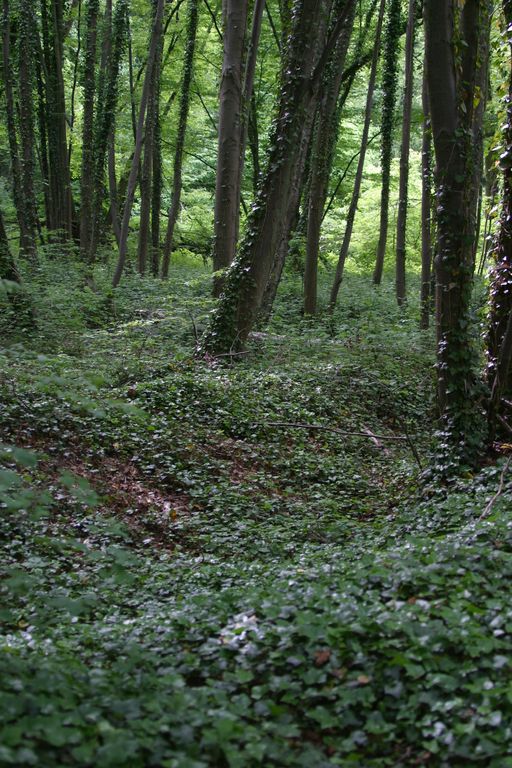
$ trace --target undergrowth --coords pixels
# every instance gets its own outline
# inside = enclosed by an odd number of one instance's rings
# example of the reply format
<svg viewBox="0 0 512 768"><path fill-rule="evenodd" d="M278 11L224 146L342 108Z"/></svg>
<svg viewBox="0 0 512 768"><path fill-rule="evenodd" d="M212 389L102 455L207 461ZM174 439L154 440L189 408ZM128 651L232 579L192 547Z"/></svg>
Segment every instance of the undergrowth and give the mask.
<svg viewBox="0 0 512 768"><path fill-rule="evenodd" d="M120 290L110 294L106 267L98 265L94 282L85 286L83 269L49 260L32 288L38 330L11 338L0 352L2 543L0 602L0 765L198 768L205 766L488 766L502 768L512 764L510 636L512 632L510 486L506 459L440 487L426 478L434 429L432 335L417 331L417 305L398 311L391 288L369 291L364 277L348 274L335 319L301 319L298 278L286 277L271 326L253 335L245 355L201 360L193 355L210 307L208 273L183 259L168 284L128 276Z"/></svg>

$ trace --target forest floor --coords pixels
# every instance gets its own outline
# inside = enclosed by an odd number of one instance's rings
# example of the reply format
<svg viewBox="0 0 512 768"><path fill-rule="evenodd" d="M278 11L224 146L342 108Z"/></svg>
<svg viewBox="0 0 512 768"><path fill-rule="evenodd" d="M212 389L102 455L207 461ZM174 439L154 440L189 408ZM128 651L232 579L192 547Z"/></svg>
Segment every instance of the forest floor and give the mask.
<svg viewBox="0 0 512 768"><path fill-rule="evenodd" d="M391 289L370 290L366 278L348 274L334 319L309 321L300 318L300 280L286 279L271 326L252 338L245 356L200 360L193 353L210 307L207 271L182 263L167 284L129 276L114 298L107 290L107 276L99 266L96 289L86 288L78 267L48 262L35 286L38 330L0 349L1 516L0 521L0 766L107 766L181 768L272 766L469 766L512 767L512 545L511 486L506 459L442 485L426 472L433 440L433 340L417 330L417 306L396 310Z"/></svg>

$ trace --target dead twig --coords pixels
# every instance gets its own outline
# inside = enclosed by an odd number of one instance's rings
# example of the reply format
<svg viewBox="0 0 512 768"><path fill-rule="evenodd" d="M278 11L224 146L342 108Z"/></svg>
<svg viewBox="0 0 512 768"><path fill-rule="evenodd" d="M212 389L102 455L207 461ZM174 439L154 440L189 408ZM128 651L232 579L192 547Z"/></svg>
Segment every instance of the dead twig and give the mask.
<svg viewBox="0 0 512 768"><path fill-rule="evenodd" d="M503 492L505 483L505 476L507 472L512 461L512 455L510 455L506 463L503 468L501 473L500 478L498 489L494 495L490 500L486 506L480 517L478 518L477 522L480 522L481 520L489 515L495 503L500 496Z"/></svg>
<svg viewBox="0 0 512 768"><path fill-rule="evenodd" d="M373 441L378 440L403 441L407 442L407 438L403 436L379 435L367 432L351 432L328 426L315 424L309 424L285 422L262 422L258 423L255 423L255 426L262 426L285 427L316 430L327 431L345 436L362 437Z"/></svg>

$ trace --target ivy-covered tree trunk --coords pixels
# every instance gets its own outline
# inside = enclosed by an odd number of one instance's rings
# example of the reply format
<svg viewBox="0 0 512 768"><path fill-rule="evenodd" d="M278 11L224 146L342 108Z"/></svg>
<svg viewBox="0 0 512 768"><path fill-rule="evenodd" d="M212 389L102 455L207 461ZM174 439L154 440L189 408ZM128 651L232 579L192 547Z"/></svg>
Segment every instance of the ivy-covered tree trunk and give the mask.
<svg viewBox="0 0 512 768"><path fill-rule="evenodd" d="M438 404L445 426L447 442L460 450L462 459L474 455L476 405L473 396L473 357L468 313L472 287L474 222L472 185L471 143L475 96L478 32L482 0L467 0L460 13L458 23L453 0L425 0L424 11L428 89L436 163L435 175L437 204L436 283L436 319L438 350ZM453 45L457 38L459 46Z"/></svg>
<svg viewBox="0 0 512 768"><path fill-rule="evenodd" d="M350 205L348 210L344 236L341 247L330 297L330 312L334 310L343 277L345 264L349 251L357 208L359 200L362 181L370 128L373 100L381 42L382 30L386 0L381 0L375 35L375 40L368 87L364 124L358 163Z"/></svg>
<svg viewBox="0 0 512 768"><path fill-rule="evenodd" d="M96 82L96 61L99 0L88 0L86 15L87 32L83 81L83 120L82 143L82 162L80 183L80 250L85 259L89 256L92 225L92 211L94 180L94 113Z"/></svg>
<svg viewBox="0 0 512 768"><path fill-rule="evenodd" d="M270 143L267 169L258 192L257 198L248 217L247 230L238 255L227 275L224 290L216 310L212 313L210 325L203 340L203 350L216 353L229 351L243 345L256 319L282 232L282 224L289 205L291 185L299 151L304 118L312 103L318 99L318 90L324 70L346 22L348 8L344 6L323 49L318 46L318 19L327 9L322 0L300 0L295 6L278 113Z"/></svg>
<svg viewBox="0 0 512 768"><path fill-rule="evenodd" d="M173 171L173 187L163 251L162 272L162 278L167 279L169 272L170 260L173 247L175 225L177 221L179 212L182 188L182 174L183 158L190 102L190 95L196 42L198 19L198 0L188 0L187 41L183 69L180 104L179 120L175 151Z"/></svg>
<svg viewBox="0 0 512 768"><path fill-rule="evenodd" d="M113 288L118 286L124 270L128 248L129 227L140 163L144 136L144 128L152 75L162 29L165 0L157 0L157 4L150 39L148 61L141 97L137 124L136 139L126 194L120 236L118 260L113 278Z"/></svg>
<svg viewBox="0 0 512 768"><path fill-rule="evenodd" d="M381 141L381 188L380 227L373 281L376 285L381 284L387 242L389 219L389 207L392 153L394 121L396 101L397 77L397 64L401 26L401 17L400 0L390 0L388 11L388 19L386 29L382 84L384 94L383 99L381 123L382 136Z"/></svg>
<svg viewBox="0 0 512 768"><path fill-rule="evenodd" d="M63 11L63 0L41 0L41 14L45 68L48 152L50 215L47 225L57 238L70 239L73 233L73 204L67 140L67 118L63 64L63 46L64 34Z"/></svg>
<svg viewBox="0 0 512 768"><path fill-rule="evenodd" d="M399 195L397 221L396 248L396 297L398 305L402 307L406 300L406 236L408 201L409 161L411 132L412 106L414 75L414 37L416 0L409 0L405 49L405 83L403 105L402 134L400 161Z"/></svg>
<svg viewBox="0 0 512 768"><path fill-rule="evenodd" d="M505 98L506 112L500 156L500 167L503 178L503 185L500 220L494 250L496 261L491 277L489 328L487 338L487 379L491 392L488 411L489 441L494 441L501 417L502 397L509 397L512 392L512 0L503 0L502 4L504 19L504 39L510 50L508 91Z"/></svg>
<svg viewBox="0 0 512 768"><path fill-rule="evenodd" d="M27 327L34 327L34 313L30 300L22 286L19 272L15 261L10 249L2 212L0 209L0 289L4 289L7 293L8 300L15 315L15 321L18 326ZM12 284L2 286L2 281Z"/></svg>
<svg viewBox="0 0 512 768"><path fill-rule="evenodd" d="M423 74L422 101L424 118L422 136L422 164L421 169L422 175L421 210L421 276L420 301L420 328L425 329L429 328L431 302L430 300L432 261L432 138L428 92L426 73Z"/></svg>
<svg viewBox="0 0 512 768"><path fill-rule="evenodd" d="M243 75L243 65L248 8L248 0L223 0L224 38L224 54L219 101L218 150L214 218L213 267L215 273L229 266L234 259L236 248L240 200L240 184L242 153ZM219 295L222 285L222 280L218 275L214 281L214 294Z"/></svg>
<svg viewBox="0 0 512 768"><path fill-rule="evenodd" d="M310 185L308 199L306 253L304 280L304 312L307 316L316 314L318 260L322 218L337 135L337 108L342 82L345 61L351 37L356 7L356 0L344 0L349 7L346 26L339 40L325 73L312 149L310 172Z"/></svg>
<svg viewBox="0 0 512 768"><path fill-rule="evenodd" d="M9 0L3 0L2 13L2 73L4 89L6 124L8 137L11 167L11 174L14 204L17 212L20 231L24 228L24 218L22 213L20 183L21 175L18 141L17 137L13 79L11 52L11 24Z"/></svg>
<svg viewBox="0 0 512 768"><path fill-rule="evenodd" d="M20 217L23 221L20 244L21 250L30 260L35 261L37 257L36 237L37 225L37 207L34 186L34 147L33 70L33 22L35 11L32 0L25 0L19 5L18 24L18 61L19 95L20 139L21 150L20 173L21 178L20 187Z"/></svg>
<svg viewBox="0 0 512 768"><path fill-rule="evenodd" d="M158 48L153 67L149 90L147 113L144 142L144 157L141 170L140 183L140 211L137 258L138 270L141 275L145 274L150 236L153 170L154 141L155 133L155 103L158 92L158 80L160 76L159 60L161 56L163 29L157 44ZM155 11L156 6L154 2Z"/></svg>

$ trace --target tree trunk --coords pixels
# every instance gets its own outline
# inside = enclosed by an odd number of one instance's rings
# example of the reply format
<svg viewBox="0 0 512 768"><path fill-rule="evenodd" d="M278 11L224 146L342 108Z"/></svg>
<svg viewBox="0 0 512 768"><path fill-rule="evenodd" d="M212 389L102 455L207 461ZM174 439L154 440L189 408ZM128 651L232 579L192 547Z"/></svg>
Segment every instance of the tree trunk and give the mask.
<svg viewBox="0 0 512 768"><path fill-rule="evenodd" d="M310 183L308 198L306 256L304 280L304 312L307 316L316 314L318 259L322 219L324 206L327 195L328 185L337 134L337 107L339 99L346 56L352 33L356 4L354 0L345 0L346 5L350 5L346 26L338 42L323 83L323 95L319 106L318 115L311 156Z"/></svg>
<svg viewBox="0 0 512 768"><path fill-rule="evenodd" d="M94 157L94 183L92 213L92 229L90 241L90 262L94 261L100 237L101 215L104 193L105 162L108 154L109 172L109 183L111 203L111 214L116 207L118 198L115 182L115 163L114 140L115 118L118 94L118 81L122 55L126 46L128 23L128 0L117 0L112 23L112 30L110 36L108 27L105 27L105 35L109 36L108 52L105 69L106 73L105 81L98 93L98 103L96 114L94 133L95 138ZM119 245L121 237L120 225L119 232L115 237ZM117 228L114 224L114 234Z"/></svg>
<svg viewBox="0 0 512 768"><path fill-rule="evenodd" d="M65 90L63 71L63 37L64 33L63 16L63 0L41 0L41 15L43 38L43 46L46 74L47 133L48 139L49 171L49 191L51 215L47 225L57 238L64 240L71 238L73 233L73 205L69 164L67 137Z"/></svg>
<svg viewBox="0 0 512 768"><path fill-rule="evenodd" d="M422 249L421 255L420 328L425 329L429 328L430 312L430 296L432 261L432 229L431 225L432 203L432 167L431 150L432 138L426 71L423 78L422 99L424 119L423 126L422 149L422 183L421 206L421 222L422 230L421 245Z"/></svg>
<svg viewBox="0 0 512 768"><path fill-rule="evenodd" d="M33 263L37 257L36 240L37 218L37 207L34 189L34 122L32 78L33 46L32 27L35 11L31 0L27 0L19 6L18 53L19 99L20 122L21 158L20 206L22 213L23 225L21 232L21 250Z"/></svg>
<svg viewBox="0 0 512 768"><path fill-rule="evenodd" d="M189 0L188 10L187 41L183 69L179 119L174 161L173 186L171 204L169 209L167 227L163 253L162 278L167 280L173 244L175 227L178 217L181 199L183 155L186 135L190 100L190 94L193 71L198 19L198 0Z"/></svg>
<svg viewBox="0 0 512 768"><path fill-rule="evenodd" d="M247 0L224 0L223 5L224 29L224 55L219 102L218 152L214 220L213 267L215 273L228 267L235 258L240 200L240 177L242 150L242 132L243 90L242 86L244 47L247 20L248 4ZM217 275L214 284L214 294L219 296L222 286L222 279Z"/></svg>
<svg viewBox="0 0 512 768"><path fill-rule="evenodd" d="M468 192L473 181L470 162L478 44L478 28L482 0L467 0L460 14L459 24L455 27L453 3L449 0L426 0L424 7L425 21L427 79L436 162L435 178L437 203L436 286L436 319L438 350L438 402L445 424L447 441L461 450L461 458L471 455L470 437L474 430L476 408L470 394L473 390L473 358L468 315L472 286L473 262L474 214L471 209L471 196ZM456 60L455 37L460 41L460 62Z"/></svg>
<svg viewBox="0 0 512 768"><path fill-rule="evenodd" d="M491 278L489 328L487 338L487 378L491 392L488 409L489 443L494 442L502 396L512 393L512 252L512 58L509 58L509 71L508 92L504 100L506 105L506 119L504 127L500 166L503 178L502 202L499 226L495 244L496 265ZM503 0L502 4L505 21L505 37L512 56L512 0Z"/></svg>
<svg viewBox="0 0 512 768"><path fill-rule="evenodd" d="M113 278L113 287L117 287L121 279L125 264L128 246L129 225L130 221L138 175L144 135L144 126L148 101L152 72L158 48L158 42L161 36L165 0L157 0L157 4L150 41L148 61L141 98L138 117L136 141L128 183L120 235L118 263Z"/></svg>
<svg viewBox="0 0 512 768"><path fill-rule="evenodd" d="M321 34L317 20L327 10L321 0L301 0L295 7L287 63L284 69L284 80L281 93L279 110L270 144L267 169L248 219L246 233L237 258L228 272L224 290L203 341L203 348L210 352L228 351L243 344L255 321L282 234L282 224L289 205L292 179L296 166L305 115L318 98L318 91L323 72L346 22L348 6L341 10L320 56L317 35Z"/></svg>
<svg viewBox="0 0 512 768"><path fill-rule="evenodd" d="M388 22L386 31L383 79L383 87L384 93L381 124L382 130L381 153L381 170L382 176L380 218L380 228L373 282L377 285L381 283L385 257L388 231L391 166L397 79L397 59L399 47L400 27L400 0L390 0L388 15Z"/></svg>
<svg viewBox="0 0 512 768"><path fill-rule="evenodd" d="M409 0L405 50L405 81L400 164L399 196L397 222L396 249L396 297L398 306L403 306L406 301L406 237L408 198L409 162L414 74L414 37L416 0Z"/></svg>
<svg viewBox="0 0 512 768"><path fill-rule="evenodd" d="M83 119L80 209L80 249L83 256L87 258L89 254L92 225L92 211L94 180L94 112L96 81L96 66L97 34L99 7L99 0L88 0L86 15L87 23L87 33L83 82Z"/></svg>
<svg viewBox="0 0 512 768"><path fill-rule="evenodd" d="M371 120L373 100L379 56L381 44L382 29L386 0L381 0L375 36L375 41L368 88L364 124L358 163L352 196L346 223L345 231L330 297L330 312L334 310L339 290L343 277L345 264L349 251L362 181Z"/></svg>

